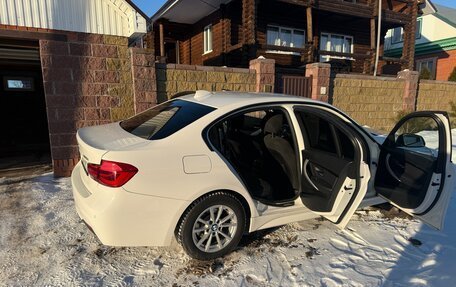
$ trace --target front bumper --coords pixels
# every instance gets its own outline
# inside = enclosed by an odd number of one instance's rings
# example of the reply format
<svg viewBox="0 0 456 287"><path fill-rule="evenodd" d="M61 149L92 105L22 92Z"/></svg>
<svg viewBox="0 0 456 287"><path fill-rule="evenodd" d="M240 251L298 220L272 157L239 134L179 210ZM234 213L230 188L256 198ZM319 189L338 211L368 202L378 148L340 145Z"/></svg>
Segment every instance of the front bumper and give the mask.
<svg viewBox="0 0 456 287"><path fill-rule="evenodd" d="M115 246L166 246L170 245L174 234L174 230L180 217L180 212L185 209L189 202L182 200L143 195L128 192L121 188L110 188L99 184L94 188L88 190L81 177L86 175L81 171L82 167L79 162L74 169L71 178L76 209L79 216L86 224L90 226L99 239L104 245Z"/></svg>

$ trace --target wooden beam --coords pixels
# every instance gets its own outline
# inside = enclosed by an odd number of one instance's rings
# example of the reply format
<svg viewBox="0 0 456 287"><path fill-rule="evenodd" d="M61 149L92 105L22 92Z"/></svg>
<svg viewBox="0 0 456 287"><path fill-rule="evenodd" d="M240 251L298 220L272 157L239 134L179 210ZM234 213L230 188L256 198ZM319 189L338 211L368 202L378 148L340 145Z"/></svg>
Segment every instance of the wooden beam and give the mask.
<svg viewBox="0 0 456 287"><path fill-rule="evenodd" d="M180 59L180 42L178 39L175 44L176 46L176 64L181 64Z"/></svg>
<svg viewBox="0 0 456 287"><path fill-rule="evenodd" d="M389 10L393 10L393 7L392 0L387 0L387 2Z"/></svg>
<svg viewBox="0 0 456 287"><path fill-rule="evenodd" d="M159 28L160 46L160 56L163 57L165 56L165 47L164 32L164 28L163 23L159 23Z"/></svg>
<svg viewBox="0 0 456 287"><path fill-rule="evenodd" d="M370 47L371 49L375 49L376 47L376 20L375 18L371 18L370 21Z"/></svg>
<svg viewBox="0 0 456 287"><path fill-rule="evenodd" d="M371 17L370 22L370 48L372 52L370 62L366 61L364 67L364 71L362 71L366 74L370 73L374 70L376 53L376 19Z"/></svg>
<svg viewBox="0 0 456 287"><path fill-rule="evenodd" d="M313 22L312 13L312 9L311 7L307 7L306 10L307 28L307 42L310 43L313 41Z"/></svg>

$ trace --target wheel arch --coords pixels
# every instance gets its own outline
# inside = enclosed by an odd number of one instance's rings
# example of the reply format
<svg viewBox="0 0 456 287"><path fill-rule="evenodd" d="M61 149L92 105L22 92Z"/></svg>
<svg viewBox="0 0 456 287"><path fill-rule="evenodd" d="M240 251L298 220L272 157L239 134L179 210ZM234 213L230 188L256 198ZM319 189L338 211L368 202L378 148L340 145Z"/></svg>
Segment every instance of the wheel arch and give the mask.
<svg viewBox="0 0 456 287"><path fill-rule="evenodd" d="M178 231L180 225L186 214L193 205L196 202L202 198L220 192L229 194L236 198L241 203L244 210L246 214L246 225L244 229L244 234L249 232L250 228L251 220L252 213L251 208L247 200L243 195L238 192L232 190L226 189L217 189L219 190L214 190L203 194L194 200L190 202L180 216L174 227L174 237L177 238Z"/></svg>

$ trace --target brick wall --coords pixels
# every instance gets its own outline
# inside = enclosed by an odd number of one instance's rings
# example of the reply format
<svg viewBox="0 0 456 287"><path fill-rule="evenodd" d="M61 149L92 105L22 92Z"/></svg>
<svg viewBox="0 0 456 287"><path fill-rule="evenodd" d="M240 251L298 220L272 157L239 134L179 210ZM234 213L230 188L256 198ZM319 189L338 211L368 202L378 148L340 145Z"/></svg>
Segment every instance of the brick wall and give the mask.
<svg viewBox="0 0 456 287"><path fill-rule="evenodd" d="M157 90L158 101L163 102L170 98L174 95L179 92L200 90L217 91L225 90L236 91L254 92L256 89L256 74L255 70L231 68L185 65L167 64L156 64Z"/></svg>
<svg viewBox="0 0 456 287"><path fill-rule="evenodd" d="M436 67L436 72L435 79L438 81L447 81L451 73L456 66L456 50L451 50L449 51L443 51L438 53L421 55L420 56L416 56L415 61L416 62L420 60L427 59L432 60L432 58L437 58Z"/></svg>
<svg viewBox="0 0 456 287"><path fill-rule="evenodd" d="M135 109L135 113L141 112L157 104L156 74L155 69L154 53L152 49L131 48L131 58L133 77L133 85Z"/></svg>
<svg viewBox="0 0 456 287"><path fill-rule="evenodd" d="M417 110L443 110L450 111L450 102L456 103L456 82L440 81L436 81L422 80L419 85L418 95L417 100Z"/></svg>
<svg viewBox="0 0 456 287"><path fill-rule="evenodd" d="M68 176L79 157L75 134L77 130L82 127L103 124L129 117L156 103L156 95L154 83L146 78L153 80L154 69L151 52L141 52L141 49L132 49L128 47L128 39L123 37L78 33L67 33L66 41L40 40L40 51L46 102L47 108L54 172L56 176Z"/></svg>
<svg viewBox="0 0 456 287"><path fill-rule="evenodd" d="M338 74L332 81L331 94L332 104L339 108L345 112L360 124L369 126L377 130L387 132L391 130L395 124L395 119L396 113L403 110L403 97L405 81L394 78L364 76L360 75Z"/></svg>

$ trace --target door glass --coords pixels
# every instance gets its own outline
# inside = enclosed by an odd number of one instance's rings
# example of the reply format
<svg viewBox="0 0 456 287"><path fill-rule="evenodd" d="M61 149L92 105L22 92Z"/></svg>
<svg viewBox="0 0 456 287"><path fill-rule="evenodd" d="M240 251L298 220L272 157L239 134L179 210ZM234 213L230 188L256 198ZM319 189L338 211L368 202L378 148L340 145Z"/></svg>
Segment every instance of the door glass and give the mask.
<svg viewBox="0 0 456 287"><path fill-rule="evenodd" d="M336 143L333 135L330 128L330 124L325 120L319 117L312 114L299 113L298 115L300 116L305 129L304 129L306 134L311 148L316 149L327 152L336 154Z"/></svg>
<svg viewBox="0 0 456 287"><path fill-rule="evenodd" d="M395 146L402 149L431 156L436 158L438 156L439 144L439 136L438 125L432 118L426 117L415 117L406 121L395 133Z"/></svg>

